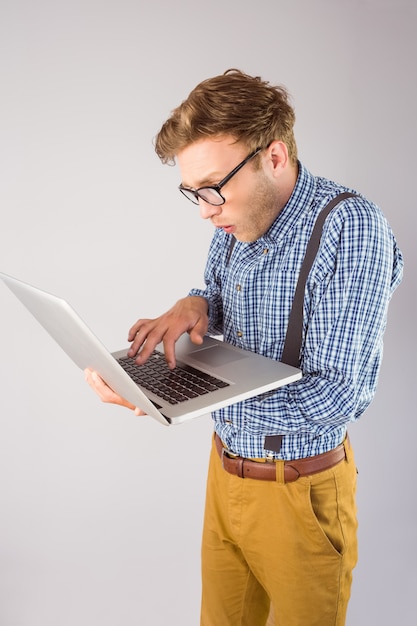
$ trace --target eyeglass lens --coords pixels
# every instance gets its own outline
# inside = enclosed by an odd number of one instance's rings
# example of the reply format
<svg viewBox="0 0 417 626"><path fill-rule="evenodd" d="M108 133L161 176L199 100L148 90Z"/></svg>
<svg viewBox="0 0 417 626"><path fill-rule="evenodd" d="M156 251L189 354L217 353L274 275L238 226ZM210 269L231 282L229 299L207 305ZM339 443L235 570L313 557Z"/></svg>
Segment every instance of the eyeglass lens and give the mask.
<svg viewBox="0 0 417 626"><path fill-rule="evenodd" d="M180 185L179 188L182 194L193 203L199 205L199 198L212 205L217 206L221 205L226 201L220 193L219 189L225 185L245 164L260 152L261 148L259 148L249 155L230 172L218 185L214 186L202 187L198 189L191 189Z"/></svg>

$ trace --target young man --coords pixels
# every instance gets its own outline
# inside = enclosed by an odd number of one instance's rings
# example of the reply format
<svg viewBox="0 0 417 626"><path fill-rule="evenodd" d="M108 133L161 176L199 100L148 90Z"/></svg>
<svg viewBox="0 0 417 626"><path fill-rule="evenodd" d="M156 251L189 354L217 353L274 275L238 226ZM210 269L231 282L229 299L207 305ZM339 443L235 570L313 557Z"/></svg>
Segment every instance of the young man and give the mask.
<svg viewBox="0 0 417 626"><path fill-rule="evenodd" d="M277 626L332 626L344 624L357 552L355 489L357 475L346 424L359 418L373 398L382 355L382 340L389 301L402 276L403 260L390 228L379 208L356 192L323 178L314 177L299 161L293 131L295 116L285 90L234 69L199 84L163 125L156 139L156 152L164 163L177 160L181 174L180 192L199 207L201 218L210 219L215 229L207 261L204 290L195 289L157 319L139 319L129 332L130 354L140 363L145 362L158 342L163 341L169 366L175 367L175 341L186 331L197 345L206 333L223 334L225 341L281 361L300 268L316 221L328 203L341 192L351 192L335 206L324 222L320 243L303 291L302 340L299 360L304 378L292 384L213 413L215 435L209 469L202 549L202 626L264 626L272 602ZM94 372L86 372L87 379L102 399L142 412L114 394Z"/></svg>

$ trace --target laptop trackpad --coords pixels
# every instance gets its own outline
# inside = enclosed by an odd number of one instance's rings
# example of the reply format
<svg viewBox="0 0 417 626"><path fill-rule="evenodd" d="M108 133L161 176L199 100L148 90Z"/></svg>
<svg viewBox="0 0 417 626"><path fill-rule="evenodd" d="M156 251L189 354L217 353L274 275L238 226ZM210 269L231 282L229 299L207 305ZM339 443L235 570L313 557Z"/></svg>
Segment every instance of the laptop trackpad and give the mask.
<svg viewBox="0 0 417 626"><path fill-rule="evenodd" d="M193 352L190 357L204 364L214 367L219 367L246 357L245 353L238 353L231 350L225 349L220 345L218 346L214 346Z"/></svg>

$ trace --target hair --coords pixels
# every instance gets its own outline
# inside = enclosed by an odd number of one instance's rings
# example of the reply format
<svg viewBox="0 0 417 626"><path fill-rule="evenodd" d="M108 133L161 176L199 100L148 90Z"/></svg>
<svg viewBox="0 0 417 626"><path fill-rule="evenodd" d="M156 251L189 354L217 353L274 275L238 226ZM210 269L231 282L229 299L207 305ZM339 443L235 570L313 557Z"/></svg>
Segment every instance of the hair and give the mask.
<svg viewBox="0 0 417 626"><path fill-rule="evenodd" d="M286 144L291 162L295 164L297 160L297 148L293 130L295 119L295 115L287 90L282 86L274 86L258 77L250 76L236 69L229 69L221 75L204 80L193 89L186 100L173 110L155 138L155 150L162 162L174 164L177 153L194 142L204 138L228 135L245 144L250 152L260 148L267 148L273 140L280 140Z"/></svg>

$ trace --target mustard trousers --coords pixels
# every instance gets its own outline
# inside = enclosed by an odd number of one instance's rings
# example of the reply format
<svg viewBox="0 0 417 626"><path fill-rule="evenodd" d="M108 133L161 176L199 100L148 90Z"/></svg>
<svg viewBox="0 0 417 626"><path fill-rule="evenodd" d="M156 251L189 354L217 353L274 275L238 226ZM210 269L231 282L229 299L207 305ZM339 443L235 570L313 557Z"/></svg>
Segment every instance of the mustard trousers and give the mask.
<svg viewBox="0 0 417 626"><path fill-rule="evenodd" d="M344 626L353 570L357 561L356 468L350 443L345 443L346 459L334 467L317 474L288 483L257 480L230 475L222 467L220 458L214 444L211 453L208 477L202 547L202 589L201 626L265 626L272 602L275 626Z"/></svg>

